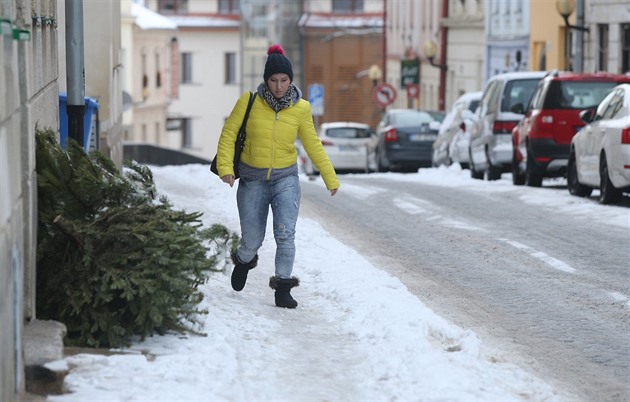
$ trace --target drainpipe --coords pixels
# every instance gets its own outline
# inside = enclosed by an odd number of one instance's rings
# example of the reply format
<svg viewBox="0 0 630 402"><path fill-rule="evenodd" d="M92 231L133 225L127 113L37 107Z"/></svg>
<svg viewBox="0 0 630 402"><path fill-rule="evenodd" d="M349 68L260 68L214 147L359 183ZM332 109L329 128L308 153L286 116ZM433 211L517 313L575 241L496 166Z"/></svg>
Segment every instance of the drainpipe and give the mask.
<svg viewBox="0 0 630 402"><path fill-rule="evenodd" d="M440 68L439 91L439 111L445 111L446 83L447 68ZM443 22L442 21L440 29L440 51L441 65L446 65L447 45L447 29L446 24ZM448 1L442 1L442 11L441 16L443 21L448 18Z"/></svg>
<svg viewBox="0 0 630 402"><path fill-rule="evenodd" d="M84 131L85 97L84 43L83 18L83 0L65 0L66 28L66 60L67 100L68 128L68 137L75 140L84 148Z"/></svg>
<svg viewBox="0 0 630 402"><path fill-rule="evenodd" d="M386 82L387 80L387 66L388 62L387 55L387 0L383 0L383 21L382 54L382 73L383 81Z"/></svg>
<svg viewBox="0 0 630 402"><path fill-rule="evenodd" d="M583 73L584 51L584 30L576 30L576 48L574 64L574 71L579 73ZM585 18L584 11L584 0L578 0L576 3L576 25L580 27L584 27Z"/></svg>

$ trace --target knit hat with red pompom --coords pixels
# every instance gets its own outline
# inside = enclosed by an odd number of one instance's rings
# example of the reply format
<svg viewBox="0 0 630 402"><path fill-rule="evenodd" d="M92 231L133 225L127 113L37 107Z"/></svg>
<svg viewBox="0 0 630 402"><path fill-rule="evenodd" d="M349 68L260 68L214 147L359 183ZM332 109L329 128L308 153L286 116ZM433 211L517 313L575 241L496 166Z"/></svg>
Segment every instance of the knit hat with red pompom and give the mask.
<svg viewBox="0 0 630 402"><path fill-rule="evenodd" d="M288 75L291 81L293 81L293 72L292 65L289 59L286 57L285 52L282 46L278 44L269 47L268 52L268 57L265 65L264 76L263 76L265 83L272 75L280 73L284 73Z"/></svg>

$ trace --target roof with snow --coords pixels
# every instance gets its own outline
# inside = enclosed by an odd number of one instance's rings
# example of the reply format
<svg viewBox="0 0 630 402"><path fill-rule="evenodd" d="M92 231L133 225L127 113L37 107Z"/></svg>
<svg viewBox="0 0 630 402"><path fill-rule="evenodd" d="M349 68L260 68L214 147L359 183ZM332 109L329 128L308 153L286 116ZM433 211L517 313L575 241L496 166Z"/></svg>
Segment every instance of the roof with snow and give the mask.
<svg viewBox="0 0 630 402"><path fill-rule="evenodd" d="M240 27L240 17L232 15L204 14L189 14L187 15L175 15L170 17L171 20L176 23L179 28L236 28Z"/></svg>
<svg viewBox="0 0 630 402"><path fill-rule="evenodd" d="M135 23L140 29L147 30L156 29L171 30L175 30L178 28L177 24L170 19L143 6L143 5L136 3L131 3L131 14L135 19Z"/></svg>
<svg viewBox="0 0 630 402"><path fill-rule="evenodd" d="M300 19L299 26L307 28L381 28L384 26L383 13L362 14L342 14L320 13L304 13Z"/></svg>

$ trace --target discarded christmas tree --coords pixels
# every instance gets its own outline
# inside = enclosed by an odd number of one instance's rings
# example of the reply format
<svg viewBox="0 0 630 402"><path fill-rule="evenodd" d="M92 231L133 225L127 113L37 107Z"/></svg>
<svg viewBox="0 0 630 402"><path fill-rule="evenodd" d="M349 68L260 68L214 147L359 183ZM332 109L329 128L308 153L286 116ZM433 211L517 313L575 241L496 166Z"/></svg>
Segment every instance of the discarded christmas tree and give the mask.
<svg viewBox="0 0 630 402"><path fill-rule="evenodd" d="M42 319L53 319L64 323L68 330L67 343L76 345L116 347L128 344L133 337L143 338L153 334L163 334L169 331L200 333L198 316L208 312L197 308L204 295L198 288L216 268L218 259L227 256L237 237L220 224L204 229L200 221L201 214L174 210L166 198L158 196L149 168L129 161L121 175L112 161L96 151L87 155L75 141L70 139L67 152L60 147L52 131L37 132L38 220L37 285L37 316Z"/></svg>

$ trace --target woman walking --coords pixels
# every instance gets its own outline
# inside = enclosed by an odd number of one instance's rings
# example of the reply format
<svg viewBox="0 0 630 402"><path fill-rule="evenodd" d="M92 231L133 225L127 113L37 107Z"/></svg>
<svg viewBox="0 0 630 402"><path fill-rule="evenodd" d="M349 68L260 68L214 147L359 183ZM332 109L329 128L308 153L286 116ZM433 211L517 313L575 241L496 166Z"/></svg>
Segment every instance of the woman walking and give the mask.
<svg viewBox="0 0 630 402"><path fill-rule="evenodd" d="M293 71L291 63L280 44L269 47L262 83L257 88L257 96L252 107L246 127L246 138L238 169L240 180L237 192L237 201L241 230L241 238L236 251L232 256L234 268L231 278L232 289L240 292L245 286L249 270L253 269L258 263L258 251L264 240L269 210L271 206L273 218L273 231L276 244L275 263L275 275L270 278L269 285L275 292L275 303L277 307L296 308L298 304L290 294L292 288L299 285L299 279L292 274L295 257L295 230L300 206L301 190L299 180L295 142L298 137L312 162L320 172L326 186L332 196L336 194L340 185L333 167L315 130L310 104L302 98L302 92L293 82ZM218 144L217 167L221 180L232 187L236 181L233 163L235 140L246 110L250 92L241 95L224 126Z"/></svg>

